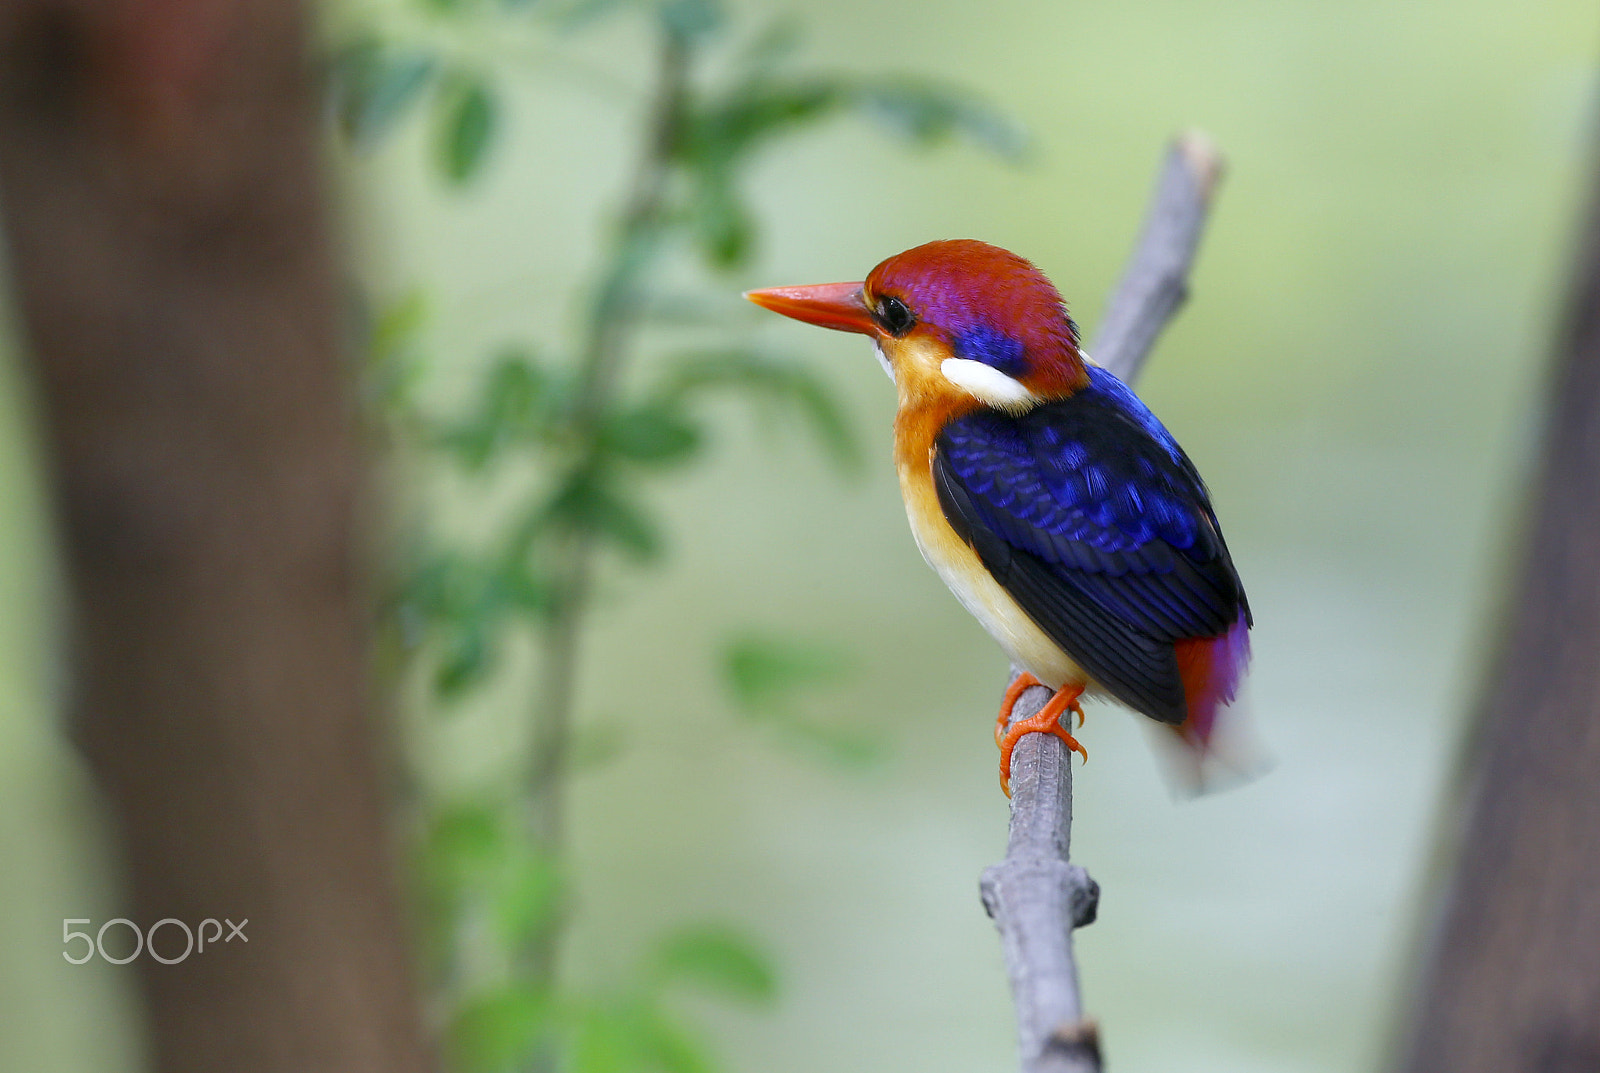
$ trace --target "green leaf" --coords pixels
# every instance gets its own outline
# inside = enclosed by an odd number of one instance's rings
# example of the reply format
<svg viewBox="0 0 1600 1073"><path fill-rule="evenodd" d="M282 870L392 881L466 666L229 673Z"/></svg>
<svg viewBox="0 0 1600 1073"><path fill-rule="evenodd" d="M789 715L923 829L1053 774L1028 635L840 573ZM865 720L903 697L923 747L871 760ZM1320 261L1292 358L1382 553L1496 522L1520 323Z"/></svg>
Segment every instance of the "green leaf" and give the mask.
<svg viewBox="0 0 1600 1073"><path fill-rule="evenodd" d="M570 1073L634 1073L641 1065L641 1013L637 1002L613 1001L592 1001L580 1014L573 1037L570 1064Z"/></svg>
<svg viewBox="0 0 1600 1073"><path fill-rule="evenodd" d="M550 585L543 579L535 576L528 566L520 557L508 559L493 576L490 597L495 606L506 606L537 616L542 616L549 612L554 603Z"/></svg>
<svg viewBox="0 0 1600 1073"><path fill-rule="evenodd" d="M921 144L931 144L955 135L962 135L1006 160L1019 161L1025 156L1028 138L1022 129L966 91L949 85L904 78L859 82L851 95L856 105L902 136Z"/></svg>
<svg viewBox="0 0 1600 1073"><path fill-rule="evenodd" d="M679 356L670 364L671 372L661 388L662 396L690 396L712 390L727 390L757 401L766 401L785 406L804 420L839 469L849 472L860 471L861 450L850 425L828 386L807 367L797 362L774 358L751 350L733 349L724 351L700 352Z"/></svg>
<svg viewBox="0 0 1600 1073"><path fill-rule="evenodd" d="M437 141L439 166L444 176L453 184L464 184L478 173L489 149L497 126L497 106L487 87L475 78L463 77L444 98L440 115Z"/></svg>
<svg viewBox="0 0 1600 1073"><path fill-rule="evenodd" d="M754 247L754 225L723 172L719 169L702 173L695 189L689 212L689 221L702 252L712 267L725 270L736 267L748 259Z"/></svg>
<svg viewBox="0 0 1600 1073"><path fill-rule="evenodd" d="M859 443L827 384L804 367L773 368L769 385L778 401L788 403L809 426L820 445L825 449L839 469L850 473L861 469L861 455Z"/></svg>
<svg viewBox="0 0 1600 1073"><path fill-rule="evenodd" d="M421 555L396 569L396 587L388 599L398 621L403 644L412 649L423 641L448 606L455 559L447 553Z"/></svg>
<svg viewBox="0 0 1600 1073"><path fill-rule="evenodd" d="M738 168L764 143L830 114L848 100L845 90L838 82L817 78L778 80L772 77L769 64L756 62L763 51L775 59L793 42L781 28L770 33L745 66L745 75L721 92L690 106L674 148L691 181L684 219L699 249L712 267L725 270L746 263L754 247L755 225L737 192L735 180Z"/></svg>
<svg viewBox="0 0 1600 1073"><path fill-rule="evenodd" d="M497 458L508 445L523 442L539 442L551 435L557 411L561 405L561 386L539 366L527 352L519 349L505 351L485 376L477 407L470 417L447 427L437 440L438 446L453 453L470 472L482 470Z"/></svg>
<svg viewBox="0 0 1600 1073"><path fill-rule="evenodd" d="M426 299L421 289L413 289L385 307L372 322L368 335L368 352L371 359L377 361L389 360L414 342L420 334L428 315Z"/></svg>
<svg viewBox="0 0 1600 1073"><path fill-rule="evenodd" d="M502 829L495 812L476 803L442 801L429 803L436 812L416 843L415 860L416 893L422 910L419 937L430 961L439 964L451 963L450 946L458 940L457 932L465 910L493 872L493 865L503 851Z"/></svg>
<svg viewBox="0 0 1600 1073"><path fill-rule="evenodd" d="M477 634L487 639L502 614L509 610L537 615L547 611L552 600L548 583L533 572L526 559L526 546L513 546L486 563L468 559L452 550L423 557L410 571L395 599L409 645L418 643L430 634L452 635L451 646L471 648L474 643L464 640L464 634Z"/></svg>
<svg viewBox="0 0 1600 1073"><path fill-rule="evenodd" d="M463 467L470 472L477 472L485 469L496 454L503 441L499 429L475 421L439 430L434 441L435 445L453 454Z"/></svg>
<svg viewBox="0 0 1600 1073"><path fill-rule="evenodd" d="M548 613L553 603L549 584L529 567L526 546L513 545L484 562L451 551L425 557L410 571L397 598L397 613L405 644L412 648L430 639L438 642L433 683L438 698L452 700L481 684L495 665L504 618L510 613L537 620Z"/></svg>
<svg viewBox="0 0 1600 1073"><path fill-rule="evenodd" d="M346 46L334 59L332 76L335 107L341 130L351 144L360 147L370 147L385 138L430 83L438 68L435 60L424 52L391 48L372 36Z"/></svg>
<svg viewBox="0 0 1600 1073"><path fill-rule="evenodd" d="M819 120L850 102L848 91L841 82L818 78L780 82L761 75L736 86L690 111L677 148L687 167L703 171L728 173L732 162L777 136Z"/></svg>
<svg viewBox="0 0 1600 1073"><path fill-rule="evenodd" d="M726 925L712 923L685 927L664 938L657 947L654 959L655 974L663 981L688 983L724 997L748 1002L765 1003L774 999L777 992L775 973L766 957L748 937Z"/></svg>
<svg viewBox="0 0 1600 1073"><path fill-rule="evenodd" d="M571 1073L713 1073L715 1067L704 1044L671 1020L653 1001L654 997L629 994L610 994L590 998L576 1005L569 1061L564 1068Z"/></svg>
<svg viewBox="0 0 1600 1073"><path fill-rule="evenodd" d="M513 348L503 352L486 377L483 395L483 409L502 424L525 424L530 420L549 389L549 379L526 351Z"/></svg>
<svg viewBox="0 0 1600 1073"><path fill-rule="evenodd" d="M571 528L603 537L623 551L641 560L653 558L661 552L661 541L658 530L640 508L622 497L609 479L601 476L596 471L586 469L573 473L554 498L549 508L550 517Z"/></svg>
<svg viewBox="0 0 1600 1073"><path fill-rule="evenodd" d="M437 851L454 859L486 859L498 853L503 842L503 828L498 811L486 805L467 802L442 808L436 816L430 837L430 843Z"/></svg>
<svg viewBox="0 0 1600 1073"><path fill-rule="evenodd" d="M661 552L661 538L655 525L638 507L606 491L594 499L589 508L589 520L593 530L609 539L622 550L641 560L656 558Z"/></svg>
<svg viewBox="0 0 1600 1073"><path fill-rule="evenodd" d="M423 877L436 893L452 903L463 890L480 888L495 864L506 852L505 830L499 810L478 802L455 802L441 804L422 840L420 870Z"/></svg>
<svg viewBox="0 0 1600 1073"><path fill-rule="evenodd" d="M365 411L381 420L387 420L409 431L422 421L415 408L416 391L426 369L415 347L427 315L421 291L414 290L385 307L377 316L365 318L366 362L361 386Z"/></svg>
<svg viewBox="0 0 1600 1073"><path fill-rule="evenodd" d="M526 1066L531 1055L543 1047L553 1046L553 1008L547 992L524 985L512 985L472 997L456 1013L448 1032L453 1068L468 1073L506 1073Z"/></svg>
<svg viewBox="0 0 1600 1073"><path fill-rule="evenodd" d="M659 1010L647 1010L642 1041L644 1056L649 1063L666 1073L712 1073L716 1068L704 1043L670 1020Z"/></svg>
<svg viewBox="0 0 1600 1073"><path fill-rule="evenodd" d="M601 429L600 448L608 454L637 464L658 468L679 464L693 456L701 445L701 432L673 400L660 400L611 416Z"/></svg>
<svg viewBox="0 0 1600 1073"><path fill-rule="evenodd" d="M723 656L723 677L739 707L752 715L762 715L785 709L796 692L839 682L851 672L851 660L835 646L806 643L760 635L746 635L727 644Z"/></svg>
<svg viewBox="0 0 1600 1073"><path fill-rule="evenodd" d="M434 689L441 699L452 701L483 681L492 665L492 651L480 623L474 623L452 633L448 638L434 676Z"/></svg>
<svg viewBox="0 0 1600 1073"><path fill-rule="evenodd" d="M803 642L764 635L746 635L727 644L722 655L722 678L740 712L783 734L791 742L839 766L864 769L882 761L886 751L880 741L856 729L831 727L802 717L797 712L799 697L805 692L833 685L847 678L854 671L854 661L836 646Z"/></svg>
<svg viewBox="0 0 1600 1073"><path fill-rule="evenodd" d="M448 629L476 629L483 616L484 567L454 551L441 551L422 555L410 570L398 595L398 603L407 628L419 634L414 640L420 641L423 634L442 627Z"/></svg>
<svg viewBox="0 0 1600 1073"><path fill-rule="evenodd" d="M519 949L547 932L558 917L565 900L565 886L558 867L546 853L522 853L506 863L496 899L496 919L506 945L513 950Z"/></svg>

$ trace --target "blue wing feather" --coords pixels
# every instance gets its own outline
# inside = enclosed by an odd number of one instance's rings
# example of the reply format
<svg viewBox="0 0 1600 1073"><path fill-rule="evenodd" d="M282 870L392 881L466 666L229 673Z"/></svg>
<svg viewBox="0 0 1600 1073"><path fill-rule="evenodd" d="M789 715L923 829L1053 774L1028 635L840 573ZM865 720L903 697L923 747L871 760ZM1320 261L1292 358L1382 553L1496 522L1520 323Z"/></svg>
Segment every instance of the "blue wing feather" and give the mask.
<svg viewBox="0 0 1600 1073"><path fill-rule="evenodd" d="M1170 646L1179 639L1221 636L1249 609L1199 475L1169 433L1134 394L1109 373L1093 367L1088 386L1067 399L1042 405L1018 417L986 409L950 422L936 440L935 477L946 516L1029 615L1098 680L1135 708L1169 722L1181 721L1182 687Z"/></svg>

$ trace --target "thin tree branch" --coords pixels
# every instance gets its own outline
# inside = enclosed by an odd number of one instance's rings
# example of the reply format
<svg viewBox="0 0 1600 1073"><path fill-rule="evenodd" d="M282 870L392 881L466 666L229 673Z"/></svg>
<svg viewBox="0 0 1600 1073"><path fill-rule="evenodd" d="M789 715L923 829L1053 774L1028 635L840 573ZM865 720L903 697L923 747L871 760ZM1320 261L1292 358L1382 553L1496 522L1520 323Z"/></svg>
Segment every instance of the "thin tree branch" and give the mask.
<svg viewBox="0 0 1600 1073"><path fill-rule="evenodd" d="M1006 859L985 871L980 886L984 906L1000 931L1018 1019L1020 1065L1023 1073L1097 1073L1101 1068L1097 1026L1083 1014L1070 931L1094 921L1100 890L1085 870L1070 863L1071 770L1065 745L1055 736L1033 733L1020 739L1012 756L1012 814ZM1093 354L1101 364L1127 382L1137 377L1159 334L1185 300L1187 280L1222 165L1221 157L1204 136L1192 132L1178 138L1170 149L1138 245L1109 304ZM1049 699L1050 690L1040 687L1025 692L1013 710L1013 721L1035 715Z"/></svg>
<svg viewBox="0 0 1600 1073"><path fill-rule="evenodd" d="M1055 736L1033 733L1019 740L1012 757L1012 814L1006 859L986 870L979 886L985 908L999 929L1017 1013L1021 1069L1026 1073L1096 1073L1101 1067L1096 1025L1084 1016L1071 944L1071 929L1094 922L1100 890L1084 869L1069 862L1072 798L1069 753ZM1026 691L1013 710L1014 719L1036 714L1050 698L1052 691L1041 687Z"/></svg>
<svg viewBox="0 0 1600 1073"><path fill-rule="evenodd" d="M639 281L655 252L664 215L672 159L687 103L690 47L681 35L665 31L653 105L645 133L646 146L622 220L612 259L597 297L582 357L573 423L577 471L593 469L600 425L632 346L640 305ZM574 531L551 549L551 574L554 579L554 611L540 638L542 684L536 704L536 727L530 780L531 830L543 853L558 859L564 842L566 775L582 637L591 595L596 540L593 531ZM549 987L557 974L560 934L566 921L559 915L535 943L531 958L533 978Z"/></svg>
<svg viewBox="0 0 1600 1073"><path fill-rule="evenodd" d="M1223 158L1205 135L1192 131L1179 136L1171 146L1148 211L1143 232L1102 319L1091 355L1126 383L1135 382L1158 337L1187 298L1187 282L1217 182L1223 171Z"/></svg>

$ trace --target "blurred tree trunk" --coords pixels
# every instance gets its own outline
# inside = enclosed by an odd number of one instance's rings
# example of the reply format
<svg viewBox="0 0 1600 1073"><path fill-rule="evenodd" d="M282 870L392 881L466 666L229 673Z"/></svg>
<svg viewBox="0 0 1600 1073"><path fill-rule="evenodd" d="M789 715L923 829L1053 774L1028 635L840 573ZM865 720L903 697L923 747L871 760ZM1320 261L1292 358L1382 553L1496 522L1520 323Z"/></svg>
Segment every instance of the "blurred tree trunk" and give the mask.
<svg viewBox="0 0 1600 1073"><path fill-rule="evenodd" d="M1468 760L1462 826L1453 833L1456 859L1434 912L1426 965L1401 1055L1404 1073L1593 1073L1600 1068L1600 183L1597 179L1551 385L1547 424L1520 569Z"/></svg>
<svg viewBox="0 0 1600 1073"><path fill-rule="evenodd" d="M65 562L73 593L70 700L82 746L116 816L134 921L244 919L247 942L216 943L174 965L138 958L156 1067L164 1071L419 1071L427 1067L391 866L363 675L365 617L357 514L360 477L318 145L318 102L300 4L275 0L10 0L0 6L0 195L21 322L36 370ZM159 948L168 959L181 953L182 933L169 925Z"/></svg>

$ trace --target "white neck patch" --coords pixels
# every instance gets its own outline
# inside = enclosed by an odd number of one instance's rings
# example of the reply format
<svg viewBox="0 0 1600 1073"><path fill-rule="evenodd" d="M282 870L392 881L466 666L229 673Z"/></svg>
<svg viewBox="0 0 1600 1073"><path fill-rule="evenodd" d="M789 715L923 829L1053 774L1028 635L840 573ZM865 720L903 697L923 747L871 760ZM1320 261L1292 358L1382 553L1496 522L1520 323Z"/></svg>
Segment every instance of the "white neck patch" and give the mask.
<svg viewBox="0 0 1600 1073"><path fill-rule="evenodd" d="M940 370L945 379L987 405L1004 410L1026 410L1041 400L1019 381L984 363L970 359L948 358L941 362Z"/></svg>
<svg viewBox="0 0 1600 1073"><path fill-rule="evenodd" d="M878 341L875 338L872 343L874 353L879 363L892 383L897 383L895 373L892 365L882 349Z"/></svg>

